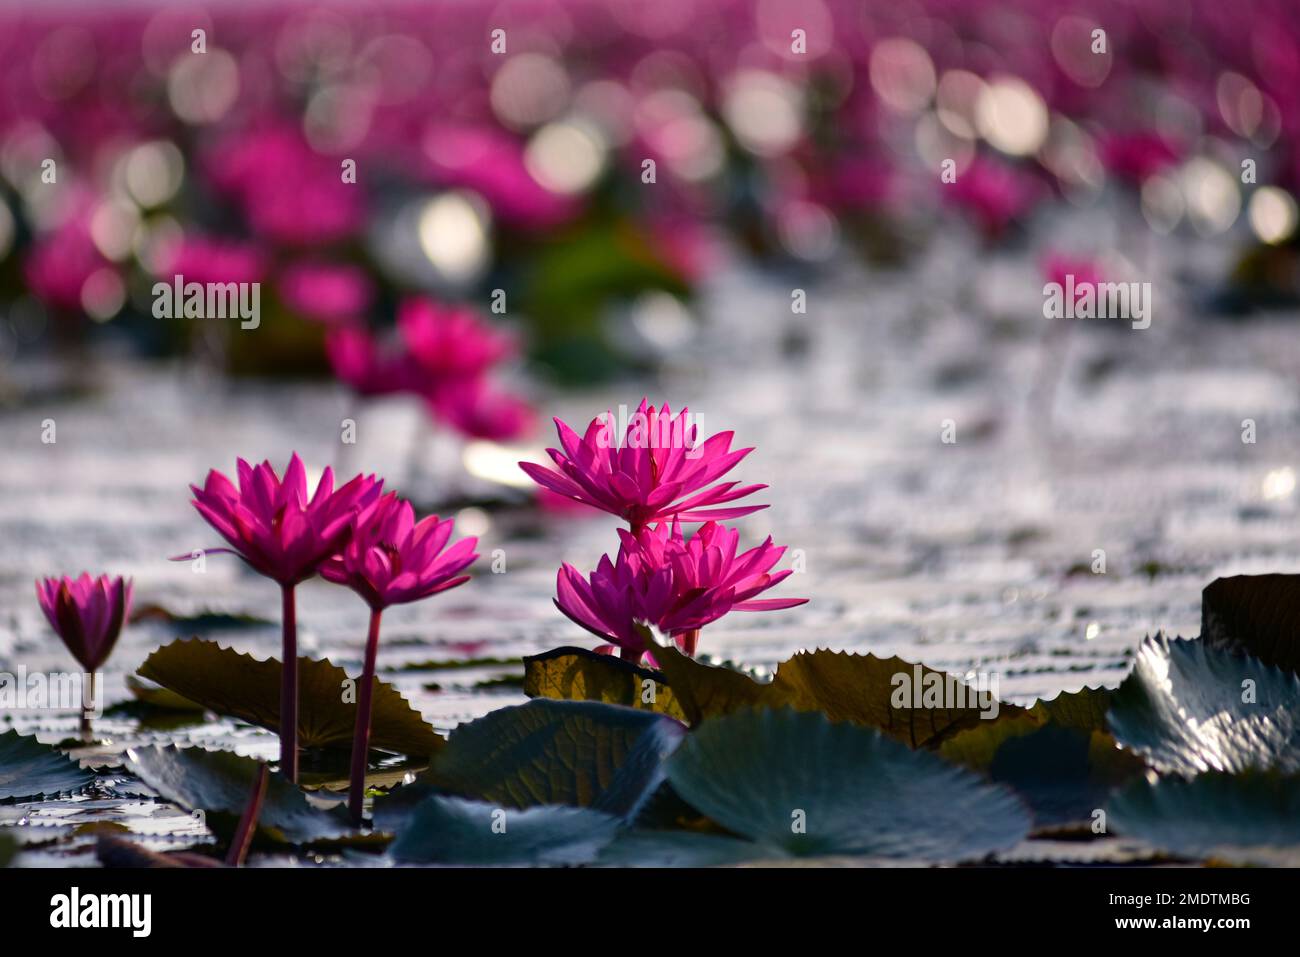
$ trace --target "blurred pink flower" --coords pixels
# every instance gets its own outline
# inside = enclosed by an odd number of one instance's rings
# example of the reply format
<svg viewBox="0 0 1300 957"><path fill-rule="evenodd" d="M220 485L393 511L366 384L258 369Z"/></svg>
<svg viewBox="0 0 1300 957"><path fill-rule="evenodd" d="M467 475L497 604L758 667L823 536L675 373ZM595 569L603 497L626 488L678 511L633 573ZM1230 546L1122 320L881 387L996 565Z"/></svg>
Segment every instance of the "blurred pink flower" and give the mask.
<svg viewBox="0 0 1300 957"><path fill-rule="evenodd" d="M523 144L504 131L485 126L438 124L426 131L423 143L427 171L434 180L444 186L470 189L482 195L496 216L505 223L524 229L544 229L559 225L573 218L581 208L574 200L551 191L535 180L525 165Z"/></svg>
<svg viewBox="0 0 1300 957"><path fill-rule="evenodd" d="M1094 286L1103 281L1100 265L1097 261L1088 258L1067 256L1058 252L1050 252L1043 259L1041 265L1042 273L1046 282L1058 284L1063 289L1069 288L1072 282L1077 297L1082 295L1085 286Z"/></svg>
<svg viewBox="0 0 1300 957"><path fill-rule="evenodd" d="M615 562L605 555L588 579L567 562L558 573L556 606L575 623L618 647L624 659L639 661L645 652L653 652L642 626L650 625L693 655L699 629L731 611L762 611L789 608L805 603L807 599L759 599L755 597L788 577L792 571L770 572L786 549L773 545L771 537L753 549L737 555L738 531L709 521L689 540L684 539L678 524L663 523L645 528L635 535L620 529L621 545Z"/></svg>
<svg viewBox="0 0 1300 957"><path fill-rule="evenodd" d="M427 379L430 387L435 388L450 378L476 377L515 352L515 342L510 334L483 321L475 310L465 306L439 304L427 298L408 298L398 308L397 321L402 339L409 354Z"/></svg>
<svg viewBox="0 0 1300 957"><path fill-rule="evenodd" d="M353 516L351 534L342 551L322 565L321 574L326 580L349 587L364 599L372 609L382 609L395 604L417 601L465 583L470 576L461 574L478 556L473 552L478 539L468 536L444 551L454 528L454 520L429 516L415 523L412 504L390 491Z"/></svg>
<svg viewBox="0 0 1300 957"><path fill-rule="evenodd" d="M267 255L255 243L200 235L187 235L168 245L160 254L158 275L165 278L180 275L185 281L202 283L259 282L265 276Z"/></svg>
<svg viewBox="0 0 1300 957"><path fill-rule="evenodd" d="M497 389L482 377L470 379L453 379L426 392L426 399L431 414L468 438L501 442L516 439L532 431L536 421L535 411L522 397Z"/></svg>
<svg viewBox="0 0 1300 957"><path fill-rule="evenodd" d="M279 295L290 309L306 318L330 325L334 325L356 320L367 312L375 296L374 286L364 270L354 266L313 261L305 261L289 265L280 274L277 285Z"/></svg>
<svg viewBox="0 0 1300 957"><path fill-rule="evenodd" d="M897 188L895 170L890 163L873 155L852 153L829 163L826 171L814 179L811 185L811 197L829 208L868 213L877 212L884 208L894 196Z"/></svg>
<svg viewBox="0 0 1300 957"><path fill-rule="evenodd" d="M365 206L359 184L342 181L340 160L317 153L296 128L283 124L248 130L226 138L210 149L203 169L218 189L236 201L253 233L273 242L297 246L323 245L347 239L357 234L365 223Z"/></svg>
<svg viewBox="0 0 1300 957"><path fill-rule="evenodd" d="M79 577L48 578L36 583L38 601L50 624L82 667L92 673L101 667L114 647L129 612L133 587L131 581L105 575L93 578L86 572Z"/></svg>
<svg viewBox="0 0 1300 957"><path fill-rule="evenodd" d="M230 551L242 558L251 568L284 586L291 586L316 574L322 564L346 543L354 514L379 498L383 482L372 476L359 475L336 491L332 468L326 467L313 496L308 497L305 468L297 453L293 454L282 481L268 461L254 467L242 459L237 460L238 488L222 473L211 469L202 489L191 485L194 507L232 547L209 551Z"/></svg>
<svg viewBox="0 0 1300 957"><path fill-rule="evenodd" d="M1172 143L1153 132L1142 131L1125 133L1112 133L1102 137L1099 150L1100 158L1106 169L1132 184L1140 185L1150 177L1177 163L1179 156Z"/></svg>
<svg viewBox="0 0 1300 957"><path fill-rule="evenodd" d="M768 506L715 507L761 490L765 485L738 486L737 481L709 485L733 467L753 449L729 450L733 432L721 432L699 443L696 425L685 407L675 419L667 405L657 410L644 399L630 419L620 447L612 412L593 419L582 438L558 418L554 420L563 450L547 449L557 469L520 461L519 466L542 487L627 520L635 532L650 522L672 519L689 522L741 517Z"/></svg>
<svg viewBox="0 0 1300 957"><path fill-rule="evenodd" d="M987 158L977 158L964 170L957 173L956 182L940 184L944 196L970 213L987 237L994 238L1001 236L1012 222L1023 219L1034 207L1042 196L1042 185L1030 174L1004 162Z"/></svg>
<svg viewBox="0 0 1300 957"><path fill-rule="evenodd" d="M648 230L652 244L658 256L665 264L688 282L698 282L714 272L725 260L725 246L710 226L686 214L652 216L648 223Z"/></svg>
<svg viewBox="0 0 1300 957"><path fill-rule="evenodd" d="M41 238L31 248L24 263L24 280L33 294L47 305L58 308L79 311L82 305L82 291L88 279L98 271L107 267L107 261L94 245L87 233L69 228Z"/></svg>
<svg viewBox="0 0 1300 957"><path fill-rule="evenodd" d="M391 348L379 343L368 329L357 326L344 326L330 330L325 339L326 355L337 378L359 395L369 397L394 394L414 390L419 379L419 371L407 353L400 346Z"/></svg>
<svg viewBox="0 0 1300 957"><path fill-rule="evenodd" d="M100 270L112 267L94 242L91 231L91 224L97 203L96 195L87 187L74 184L63 199L64 213L54 228L37 236L26 256L23 266L23 277L32 294L49 306L75 311L81 311L83 290L88 279Z"/></svg>

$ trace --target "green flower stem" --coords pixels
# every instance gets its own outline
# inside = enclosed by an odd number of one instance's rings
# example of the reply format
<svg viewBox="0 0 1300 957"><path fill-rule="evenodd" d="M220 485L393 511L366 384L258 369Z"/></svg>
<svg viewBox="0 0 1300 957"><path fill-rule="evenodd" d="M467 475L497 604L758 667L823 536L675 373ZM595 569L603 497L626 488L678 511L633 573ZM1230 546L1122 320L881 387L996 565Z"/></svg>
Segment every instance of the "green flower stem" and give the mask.
<svg viewBox="0 0 1300 957"><path fill-rule="evenodd" d="M365 778L371 729L372 697L375 675L382 609L372 609L363 667L357 701L357 714L353 741L349 797L349 808L353 824L359 826L361 822L365 790Z"/></svg>
<svg viewBox="0 0 1300 957"><path fill-rule="evenodd" d="M296 627L296 611L294 585L282 585L282 662L280 716L280 770L291 782L298 783L298 669Z"/></svg>

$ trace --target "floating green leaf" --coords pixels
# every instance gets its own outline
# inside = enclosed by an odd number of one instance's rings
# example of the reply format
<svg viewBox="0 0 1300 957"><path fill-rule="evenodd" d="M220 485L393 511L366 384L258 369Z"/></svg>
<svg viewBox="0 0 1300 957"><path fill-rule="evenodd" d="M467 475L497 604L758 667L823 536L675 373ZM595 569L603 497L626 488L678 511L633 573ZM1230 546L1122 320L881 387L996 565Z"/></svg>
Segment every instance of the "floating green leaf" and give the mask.
<svg viewBox="0 0 1300 957"><path fill-rule="evenodd" d="M220 630L246 629L271 626L274 622L244 613L231 613L222 611L204 610L193 614L179 615L159 604L149 604L134 610L131 616L132 623L150 622L157 621L166 624L171 630L192 633L203 633Z"/></svg>
<svg viewBox="0 0 1300 957"><path fill-rule="evenodd" d="M19 846L17 840L10 834L0 830L0 868L7 867L16 856L18 852Z"/></svg>
<svg viewBox="0 0 1300 957"><path fill-rule="evenodd" d="M1300 770L1300 678L1254 659L1214 649L1201 640L1172 640L1159 633L1142 644L1133 669L1114 696L1107 720L1119 744L1141 755L1160 772L1193 775L1207 770L1238 771L1250 768L1275 768L1285 771Z"/></svg>
<svg viewBox="0 0 1300 957"><path fill-rule="evenodd" d="M131 770L164 799L189 812L202 811L205 823L215 832L224 836L232 833L249 800L261 762L226 751L212 751L202 748L181 748L155 746L127 753ZM278 772L269 774L267 789L258 821L258 831L266 838L281 843L306 843L336 839L352 833L343 813L310 802L305 794Z"/></svg>
<svg viewBox="0 0 1300 957"><path fill-rule="evenodd" d="M622 816L631 814L663 779L662 760L678 746L687 731L678 721L655 713L593 702L540 699L500 710L457 728L420 782L466 798L479 799L512 808L552 805L588 806Z"/></svg>
<svg viewBox="0 0 1300 957"><path fill-rule="evenodd" d="M733 669L703 664L671 647L655 648L655 659L666 678L676 701L689 724L693 726L710 717L720 716L751 707L777 707L787 703L781 692Z"/></svg>
<svg viewBox="0 0 1300 957"><path fill-rule="evenodd" d="M1011 715L1021 710L1012 705L995 702L990 693L967 684L957 676L906 661L898 657L880 658L821 649L798 654L779 665L772 685L787 695L796 710L820 711L833 721L845 721L876 728L912 747L932 747L964 729L977 726L996 704L997 713Z"/></svg>
<svg viewBox="0 0 1300 957"><path fill-rule="evenodd" d="M1096 688L1086 688L1038 702L1027 711L1019 709L960 733L942 744L938 753L947 760L984 773L994 781L1012 787L1030 807L1039 826L1057 825L1089 818L1113 788L1141 771L1143 763L1130 753L1120 750L1105 724L1105 715L1113 692Z"/></svg>
<svg viewBox="0 0 1300 957"><path fill-rule="evenodd" d="M574 865L592 862L620 827L618 818L587 808L560 806L536 806L524 809L509 809L487 802L472 801L432 794L418 804L389 850L394 859L402 862L465 865Z"/></svg>
<svg viewBox="0 0 1300 957"><path fill-rule="evenodd" d="M762 859L765 850L751 841L720 834L662 830L638 830L621 832L600 854L599 863L606 866L625 867L712 867L739 864ZM769 850L768 855L778 858L787 857L784 851Z"/></svg>
<svg viewBox="0 0 1300 957"><path fill-rule="evenodd" d="M137 673L212 711L278 732L281 663L274 659L260 660L206 640L177 640L152 652ZM351 748L356 716L354 697L344 700L344 691L352 680L344 670L328 661L299 657L299 738L301 747ZM446 743L395 688L375 678L371 747L415 756L429 756Z"/></svg>
<svg viewBox="0 0 1300 957"><path fill-rule="evenodd" d="M613 656L600 654L580 648L562 647L540 655L524 657L525 674L523 690L529 697L562 700L584 700L595 701L658 712L682 720L686 717L661 673L638 667Z"/></svg>
<svg viewBox="0 0 1300 957"><path fill-rule="evenodd" d="M957 676L892 657L886 658L820 650L799 653L778 666L774 679L765 685L735 670L701 664L672 648L656 648L654 654L683 713L692 725L708 718L755 706L772 708L788 706L801 711L820 711L833 720L874 727L912 747L934 747L951 736L979 724L992 705L991 695L961 681ZM999 702L998 713L1008 716L1022 710Z"/></svg>
<svg viewBox="0 0 1300 957"><path fill-rule="evenodd" d="M11 729L0 734L0 801L78 793L95 780L95 775L57 749L41 743L33 736L24 736Z"/></svg>
<svg viewBox="0 0 1300 957"><path fill-rule="evenodd" d="M1217 579L1203 590L1201 639L1213 647L1248 654L1266 664L1300 673L1300 575L1267 574L1255 576L1236 576Z"/></svg>
<svg viewBox="0 0 1300 957"><path fill-rule="evenodd" d="M1029 830L1025 809L1007 789L981 782L976 776L923 751L914 751L874 730L828 720L824 715L783 709L748 710L708 721L692 734L668 761L668 782L681 797L720 826L755 843L755 856L856 855L931 861L976 860L1021 841Z"/></svg>
<svg viewBox="0 0 1300 957"><path fill-rule="evenodd" d="M166 688L145 680L136 675L128 674L125 680L127 689L137 702L160 711L183 712L197 712L201 714L205 709L200 705Z"/></svg>
<svg viewBox="0 0 1300 957"><path fill-rule="evenodd" d="M1107 808L1112 829L1126 836L1136 837L1169 854L1194 859L1212 858L1231 863L1267 866L1300 866L1300 776L1282 774L1275 771L1250 771L1234 774L1210 771L1189 780L1177 777L1137 782L1115 795Z"/></svg>

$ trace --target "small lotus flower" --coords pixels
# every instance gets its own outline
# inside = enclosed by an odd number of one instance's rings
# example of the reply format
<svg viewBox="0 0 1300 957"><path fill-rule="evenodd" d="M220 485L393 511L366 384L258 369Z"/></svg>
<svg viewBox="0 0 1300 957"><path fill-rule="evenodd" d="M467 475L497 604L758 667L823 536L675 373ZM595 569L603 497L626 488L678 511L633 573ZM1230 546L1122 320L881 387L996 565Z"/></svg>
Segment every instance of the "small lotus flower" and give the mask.
<svg viewBox="0 0 1300 957"><path fill-rule="evenodd" d="M478 557L473 551L478 540L473 537L464 538L443 552L454 529L454 520L429 516L416 523L412 504L390 491L352 518L353 530L345 547L321 567L321 574L326 580L353 588L376 612L392 605L417 601L461 584L469 579L459 574Z"/></svg>
<svg viewBox="0 0 1300 957"><path fill-rule="evenodd" d="M133 587L131 580L105 575L94 578L85 572L79 577L47 578L36 583L38 601L50 624L86 672L93 675L106 661L116 642L129 612ZM82 713L82 738L89 734L89 717Z"/></svg>
<svg viewBox="0 0 1300 957"><path fill-rule="evenodd" d="M446 549L455 521L429 516L416 523L412 505L391 492L356 514L352 521L352 534L344 549L321 568L322 577L351 588L366 601L372 611L357 702L358 707L352 755L349 807L355 823L360 824L364 794L364 782L371 726L372 697L382 611L390 605L417 601L465 583L470 576L461 574L478 556L473 552L478 540L471 536Z"/></svg>
<svg viewBox="0 0 1300 957"><path fill-rule="evenodd" d="M76 660L88 671L94 672L105 662L118 638L123 624L129 612L133 586L131 581L105 575L93 578L86 572L76 579L66 576L38 581L36 586L39 603L51 625L60 636Z"/></svg>
<svg viewBox="0 0 1300 957"><path fill-rule="evenodd" d="M786 550L774 545L770 537L759 546L737 555L738 531L709 521L689 541L684 538L679 525L662 523L634 534L620 529L621 546L615 562L605 556L588 579L569 563L562 566L557 579L557 607L575 623L618 647L623 658L637 662L650 648L644 626L651 626L675 641L686 653L694 655L699 629L731 611L764 611L795 607L808 599L760 599L756 597L790 576L791 570L771 572Z"/></svg>
<svg viewBox="0 0 1300 957"><path fill-rule="evenodd" d="M710 485L751 452L752 448L730 450L733 432L721 432L700 443L697 435L698 429L685 408L674 418L667 404L657 410L643 399L636 413L630 417L622 445L617 445L612 412L593 420L582 438L560 419L555 420L563 451L548 449L556 470L525 461L518 464L535 482L551 491L626 519L635 534L651 522L669 520L689 522L738 518L767 507L763 505L722 508L716 507L768 487L760 484L738 487L735 481Z"/></svg>
<svg viewBox="0 0 1300 957"><path fill-rule="evenodd" d="M351 534L353 515L379 499L383 480L359 475L336 491L333 485L333 471L327 466L313 496L308 497L305 467L297 454L293 454L282 481L268 461L254 468L241 458L237 463L239 488L217 470L210 471L203 489L191 485L194 507L233 547L212 551L233 552L259 573L279 583L282 593L282 676L280 729L282 770L291 781L297 779L297 660L295 586L316 574L323 563L341 550Z"/></svg>

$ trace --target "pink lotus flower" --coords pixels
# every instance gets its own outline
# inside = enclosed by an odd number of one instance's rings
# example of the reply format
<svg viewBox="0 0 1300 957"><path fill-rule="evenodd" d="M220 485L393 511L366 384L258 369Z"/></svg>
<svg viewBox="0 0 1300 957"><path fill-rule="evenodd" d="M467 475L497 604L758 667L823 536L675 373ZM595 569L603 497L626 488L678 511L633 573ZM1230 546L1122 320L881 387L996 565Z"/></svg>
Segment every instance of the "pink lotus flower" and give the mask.
<svg viewBox="0 0 1300 957"><path fill-rule="evenodd" d="M84 573L76 579L66 576L36 581L36 590L39 603L48 620L74 657L88 673L93 674L105 663L116 642L129 612L133 586L129 580L103 575L92 579L89 574ZM89 740L91 728L89 712L83 711L80 724L82 739Z"/></svg>
<svg viewBox="0 0 1300 957"><path fill-rule="evenodd" d="M103 665L115 645L130 608L133 586L131 581L105 575L93 578L86 572L79 577L47 578L36 583L38 601L48 620L78 662L89 672L94 672Z"/></svg>
<svg viewBox="0 0 1300 957"><path fill-rule="evenodd" d="M403 342L412 358L433 386L451 378L476 377L515 352L513 336L483 321L473 309L461 306L442 305L426 298L411 298L400 304L397 320Z"/></svg>
<svg viewBox="0 0 1300 957"><path fill-rule="evenodd" d="M478 539L469 536L443 552L454 529L454 520L429 516L416 523L412 505L391 491L352 517L353 531L342 551L321 566L321 574L326 580L349 587L362 597L373 610L381 610L391 605L416 601L465 583L469 576L458 575L478 557L473 551Z"/></svg>
<svg viewBox="0 0 1300 957"><path fill-rule="evenodd" d="M761 611L782 609L804 604L808 599L759 599L755 597L788 577L792 571L770 572L786 550L773 544L770 537L761 545L737 555L739 532L710 521L689 540L685 540L678 524L661 523L634 534L620 529L621 546L615 562L605 556L588 579L570 564L564 564L557 577L557 608L575 623L620 648L622 658L637 661L651 649L644 626L652 626L675 642L689 654L694 654L699 630L732 610Z"/></svg>
<svg viewBox="0 0 1300 957"><path fill-rule="evenodd" d="M297 454L293 453L282 482L269 462L253 467L241 458L237 463L239 488L219 471L211 470L202 489L191 485L195 508L233 547L212 551L234 552L255 570L284 586L292 586L316 574L322 563L339 551L348 538L353 515L379 498L383 480L359 475L335 491L332 468L326 467L314 494L308 499L305 467Z"/></svg>
<svg viewBox="0 0 1300 957"><path fill-rule="evenodd" d="M572 499L626 519L635 533L649 523L671 519L684 522L730 519L744 516L768 506L715 507L767 488L763 484L738 487L735 481L709 486L751 452L752 448L730 450L733 432L720 432L700 444L696 425L685 408L674 418L667 404L658 410L643 399L635 414L630 417L621 447L617 445L613 413L595 418L581 438L559 418L555 420L563 451L547 449L557 468L552 470L530 462L518 464L539 485Z"/></svg>
<svg viewBox="0 0 1300 957"><path fill-rule="evenodd" d="M372 476L358 476L335 491L332 469L326 467L314 495L308 499L305 468L295 452L281 481L268 461L254 468L242 459L238 460L238 489L226 476L212 469L202 490L191 485L196 509L233 547L215 551L232 551L257 571L280 584L282 595L282 677L280 710L281 769L292 782L298 779L298 699L295 585L317 573L322 565L345 545L351 533L353 516L379 499L383 482Z"/></svg>
<svg viewBox="0 0 1300 957"><path fill-rule="evenodd" d="M390 605L420 600L463 584L470 576L461 574L475 559L476 537L467 537L444 551L454 528L454 521L431 516L415 523L413 505L390 492L353 516L351 537L344 549L321 568L323 578L351 588L369 604L371 614L362 675L358 688L358 707L352 753L349 806L355 824L361 823L365 776L371 727L372 696L382 612Z"/></svg>

